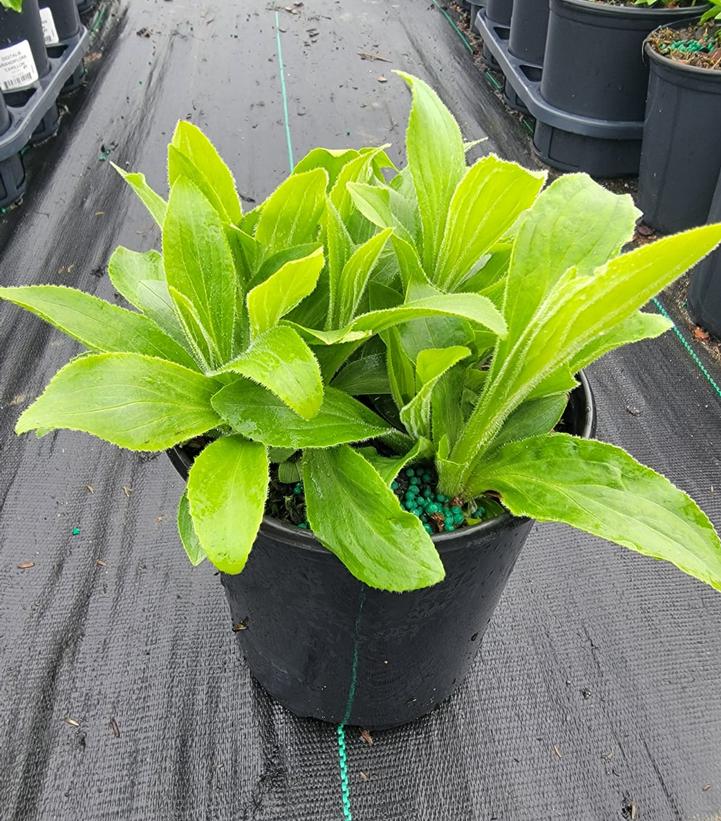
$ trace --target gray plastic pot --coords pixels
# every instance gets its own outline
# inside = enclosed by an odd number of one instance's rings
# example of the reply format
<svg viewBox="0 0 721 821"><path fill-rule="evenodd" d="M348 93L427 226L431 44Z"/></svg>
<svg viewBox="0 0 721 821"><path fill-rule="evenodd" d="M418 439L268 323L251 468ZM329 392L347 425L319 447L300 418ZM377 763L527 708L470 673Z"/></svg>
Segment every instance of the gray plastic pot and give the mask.
<svg viewBox="0 0 721 821"><path fill-rule="evenodd" d="M647 42L645 49L651 69L639 178L639 204L646 222L661 231L673 232L706 223L721 165L719 146L721 131L721 72L688 66L660 55Z"/></svg>
<svg viewBox="0 0 721 821"><path fill-rule="evenodd" d="M692 272L688 298L688 306L690 314L696 323L721 339L721 251L717 250L702 261ZM707 221L709 223L721 222L721 174L719 178L714 194Z"/></svg>
<svg viewBox="0 0 721 821"><path fill-rule="evenodd" d="M367 588L309 533L266 517L242 574L222 577L235 632L252 674L270 694L296 715L378 729L406 724L428 713L460 686L477 654L489 622L534 522L506 514L480 525L432 537L446 569L446 580L431 588L400 594ZM581 385L572 395L564 418L570 430L586 437L593 436L595 421L594 397L584 376ZM184 478L192 461L181 449L168 452L172 462Z"/></svg>
<svg viewBox="0 0 721 821"><path fill-rule="evenodd" d="M494 25L504 27L510 27L513 10L514 0L488 0L485 4L485 13L488 20Z"/></svg>

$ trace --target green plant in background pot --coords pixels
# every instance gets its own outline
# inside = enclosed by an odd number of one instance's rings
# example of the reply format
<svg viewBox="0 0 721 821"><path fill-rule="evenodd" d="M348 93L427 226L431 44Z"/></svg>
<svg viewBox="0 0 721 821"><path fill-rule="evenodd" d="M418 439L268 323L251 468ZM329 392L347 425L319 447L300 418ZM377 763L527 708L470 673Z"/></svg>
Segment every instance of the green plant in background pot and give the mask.
<svg viewBox="0 0 721 821"><path fill-rule="evenodd" d="M5 8L20 12L22 9L23 0L0 0L0 4Z"/></svg>
<svg viewBox="0 0 721 821"><path fill-rule="evenodd" d="M629 197L614 196L583 175L569 175L543 189L545 177L489 155L468 168L460 128L434 91L421 81L403 74L414 94L407 136L408 168L398 171L382 149L312 150L281 185L255 210L243 214L231 173L199 129L181 122L169 148L167 203L140 175L122 172L162 229L162 253L117 249L108 266L112 284L135 310L122 309L82 292L50 285L0 289L1 297L32 311L82 343L87 351L62 368L18 422L17 431L81 430L131 450L173 450L174 462L183 461L189 484L178 509L181 538L193 564L207 558L222 571L231 609L241 642L253 672L269 691L300 714L373 725L401 723L424 713L457 686L468 666L531 524L524 517L563 522L668 562L715 587L721 587L721 545L708 519L687 495L618 448L583 438L590 432L568 415L569 394L579 403L575 373L614 347L663 333L669 322L638 309L721 241L721 225L708 226L620 255L638 217ZM386 685L390 661L403 664L403 680ZM588 392L579 401L588 416Z"/></svg>

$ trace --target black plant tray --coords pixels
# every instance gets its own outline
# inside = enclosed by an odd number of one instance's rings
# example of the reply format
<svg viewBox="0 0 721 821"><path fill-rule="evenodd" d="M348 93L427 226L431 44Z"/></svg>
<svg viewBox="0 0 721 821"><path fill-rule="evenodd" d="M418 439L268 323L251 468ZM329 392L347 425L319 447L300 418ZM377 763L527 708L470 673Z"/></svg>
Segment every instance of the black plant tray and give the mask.
<svg viewBox="0 0 721 821"><path fill-rule="evenodd" d="M0 136L0 160L6 159L22 150L30 140L33 133L62 91L65 84L71 77L80 64L89 46L89 32L83 27L80 33L70 40L53 47L67 46L61 57L49 57L51 68L50 72L38 81L37 85L26 102L20 106L10 104L6 101L11 120L10 128Z"/></svg>
<svg viewBox="0 0 721 821"><path fill-rule="evenodd" d="M49 57L51 69L47 75L39 80L34 89L30 89L30 95L22 105L11 104L5 99L10 117L10 126L0 137L0 209L18 202L24 192L25 176L20 152L31 140L39 127L54 108L57 99L66 84L78 69L89 45L89 32L83 27L78 35L53 47L54 50L65 47L60 57Z"/></svg>
<svg viewBox="0 0 721 821"><path fill-rule="evenodd" d="M643 125L642 121L618 122L585 117L570 113L549 104L540 94L542 67L516 58L508 49L508 28L494 25L481 9L476 18L475 27L482 38L486 49L493 56L506 80L505 96L513 108L527 110L537 121L534 145L542 160L548 164L566 171L586 171L594 176L605 177L630 175L638 172Z"/></svg>

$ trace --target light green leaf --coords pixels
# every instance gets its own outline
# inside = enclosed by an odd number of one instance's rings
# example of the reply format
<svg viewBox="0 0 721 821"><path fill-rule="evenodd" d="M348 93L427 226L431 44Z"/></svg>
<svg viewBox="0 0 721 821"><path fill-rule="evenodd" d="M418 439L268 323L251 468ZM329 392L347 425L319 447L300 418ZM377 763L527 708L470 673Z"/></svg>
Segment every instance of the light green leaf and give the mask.
<svg viewBox="0 0 721 821"><path fill-rule="evenodd" d="M255 232L255 239L265 250L266 256L288 247L311 242L316 239L319 224L325 205L328 176L324 169L317 168L308 172L291 175L277 188L263 204Z"/></svg>
<svg viewBox="0 0 721 821"><path fill-rule="evenodd" d="M568 393L555 393L550 395L528 400L519 406L508 418L498 434L493 440L492 447L489 452L494 451L508 443L551 432L560 421L568 404Z"/></svg>
<svg viewBox="0 0 721 821"><path fill-rule="evenodd" d="M499 343L490 374L495 374L515 342L525 330L534 314L565 272L574 267L580 275L588 274L617 254L633 235L635 224L639 214L630 196L619 196L609 191L584 174L568 174L557 179L540 195L524 217L513 247L504 300L504 314L509 325L509 335Z"/></svg>
<svg viewBox="0 0 721 821"><path fill-rule="evenodd" d="M196 364L188 353L149 319L141 314L108 303L94 296L69 287L52 285L0 288L0 298L25 308L79 342L90 350L98 352L126 352L144 354L170 360L194 369Z"/></svg>
<svg viewBox="0 0 721 821"><path fill-rule="evenodd" d="M328 175L328 187L333 187L343 167L350 161L361 155L356 149L330 149L319 147L313 149L295 165L293 173L298 174L320 168L324 168Z"/></svg>
<svg viewBox="0 0 721 821"><path fill-rule="evenodd" d="M478 263L511 228L522 213L533 203L545 182L546 173L528 171L515 163L503 161L493 154L479 160L468 170L456 189L451 200L445 232L435 267L434 284L446 291L455 291L475 269Z"/></svg>
<svg viewBox="0 0 721 821"><path fill-rule="evenodd" d="M342 327L349 323L353 318L363 295L370 277L392 231L391 229L385 229L355 249L337 278L331 277L330 282L330 303L331 327L335 328Z"/></svg>
<svg viewBox="0 0 721 821"><path fill-rule="evenodd" d="M572 269L556 283L543 306L536 312L514 347L514 355L509 357L489 381L481 401L471 416L451 455L452 461L467 465L464 471L466 476L511 412L545 379L575 360L585 347L634 314L653 296L694 265L721 241L721 225L709 225L659 240L611 260L592 275L583 275Z"/></svg>
<svg viewBox="0 0 721 821"><path fill-rule="evenodd" d="M185 167L179 169L180 173L186 173L211 202L217 201L221 212L230 223L235 224L239 223L242 217L242 208L232 173L212 143L198 127L188 121L180 120L177 125L169 151L169 182L171 189L178 175L171 170L170 155L175 153L170 148L174 149L188 160L195 172L189 176Z"/></svg>
<svg viewBox="0 0 721 821"><path fill-rule="evenodd" d="M487 489L500 492L504 505L515 515L532 517L542 521L562 522L654 558L670 562L686 573L721 591L721 544L709 520L692 499L659 474L637 462L626 452L609 444L576 438L565 434L551 434L507 445L487 460L469 490L473 495Z"/></svg>
<svg viewBox="0 0 721 821"><path fill-rule="evenodd" d="M303 419L269 391L250 382L239 381L224 388L213 397L212 405L224 421L238 433L269 446L298 449L330 447L337 444L364 441L390 432L391 426L359 402L334 388L326 388L323 402L320 410L310 422Z"/></svg>
<svg viewBox="0 0 721 821"><path fill-rule="evenodd" d="M177 520L178 530L181 541L189 560L194 567L200 565L207 557L194 530L186 490L181 497L179 502Z"/></svg>
<svg viewBox="0 0 721 821"><path fill-rule="evenodd" d="M127 449L141 451L161 451L213 429L221 422L211 405L211 397L219 390L218 382L174 363L133 353L90 354L72 361L55 375L41 396L22 413L15 427L18 434L41 428L47 430L65 429L85 432Z"/></svg>
<svg viewBox="0 0 721 821"><path fill-rule="evenodd" d="M426 439L420 438L415 443L413 447L402 456L381 456L374 447L361 447L356 450L375 468L388 487L403 469L409 464L424 459L430 459L434 454L432 443Z"/></svg>
<svg viewBox="0 0 721 821"><path fill-rule="evenodd" d="M349 161L342 167L334 184L330 191L330 201L337 210L342 220L348 224L353 212L354 206L349 189L349 184L357 182L364 183L370 182L376 172L376 161L380 158L384 158L383 165L387 156L383 150L389 146L383 146L363 152L357 157Z"/></svg>
<svg viewBox="0 0 721 821"><path fill-rule="evenodd" d="M108 274L114 288L132 305L141 311L179 344L184 347L190 347L184 331L177 317L175 308L167 288L161 255L153 250L144 253L136 252L120 246L116 248L108 263Z"/></svg>
<svg viewBox="0 0 721 821"><path fill-rule="evenodd" d="M303 462L304 488L309 522L315 536L336 555L351 573L370 587L398 592L418 589L436 584L444 578L445 572L439 556L419 518L403 510L397 497L387 486L374 467L350 447L344 446L327 450L310 450L305 453Z"/></svg>
<svg viewBox="0 0 721 821"><path fill-rule="evenodd" d="M189 472L187 491L193 525L203 550L212 564L224 573L238 575L244 568L263 518L269 481L269 465L267 451L263 446L246 440L239 436L226 436L212 442L196 458Z"/></svg>
<svg viewBox="0 0 721 821"><path fill-rule="evenodd" d="M335 377L331 383L334 387L347 393L352 396L379 394L386 394L391 392L388 374L386 366L386 355L379 353L361 357L348 363Z"/></svg>
<svg viewBox="0 0 721 821"><path fill-rule="evenodd" d="M188 302L193 307L204 332L186 323L187 329L197 346L203 351L208 339L210 343L210 364L216 367L230 360L235 352L236 299L238 286L233 259L221 217L198 188L185 178L180 178L172 189L163 231L163 256L170 295L188 323ZM181 294L184 299L176 299L177 294Z"/></svg>
<svg viewBox="0 0 721 821"><path fill-rule="evenodd" d="M133 190L144 205L157 224L162 228L166 214L167 204L164 199L153 190L147 182L144 174L135 172L127 172L111 162L112 166L117 172Z"/></svg>
<svg viewBox="0 0 721 821"><path fill-rule="evenodd" d="M259 243L249 234L234 225L226 225L226 234L241 283L245 286L251 281L258 262L262 254L262 249Z"/></svg>
<svg viewBox="0 0 721 821"><path fill-rule="evenodd" d="M23 0L0 0L0 5L1 5L16 12L21 12L22 8Z"/></svg>
<svg viewBox="0 0 721 821"><path fill-rule="evenodd" d="M409 434L414 437L431 437L431 403L433 391L438 381L449 369L470 355L470 350L462 346L454 346L449 348L425 350L418 354L416 365L416 379L418 391L412 400L400 410L400 418Z"/></svg>
<svg viewBox="0 0 721 821"><path fill-rule="evenodd" d="M391 205L393 190L389 186L371 185L364 183L349 183L347 187L353 203L363 216L376 226L382 229L393 228L397 235L409 243L413 242L411 235L401 220L393 211Z"/></svg>
<svg viewBox="0 0 721 821"><path fill-rule="evenodd" d="M390 388L393 399L399 409L408 403L415 394L415 373L413 363L404 350L398 328L391 328L381 334L386 347L386 362Z"/></svg>
<svg viewBox="0 0 721 821"><path fill-rule="evenodd" d="M424 266L427 271L433 270L444 233L452 196L466 169L464 142L457 122L433 89L424 82L406 73L397 71L412 90L413 102L406 137L407 156L415 187L422 225Z"/></svg>
<svg viewBox="0 0 721 821"><path fill-rule="evenodd" d="M319 365L308 346L293 328L283 326L272 328L258 336L245 352L220 369L221 373L237 373L260 384L271 391L304 419L312 419L320 409L323 398L323 387Z"/></svg>
<svg viewBox="0 0 721 821"><path fill-rule="evenodd" d="M315 289L324 263L323 249L319 248L308 256L287 262L274 274L251 290L246 297L252 335L257 335L275 326L282 317L288 313Z"/></svg>
<svg viewBox="0 0 721 821"><path fill-rule="evenodd" d="M301 329L307 334L327 344L333 344L351 339L354 335L378 333L408 321L433 316L449 316L462 318L489 329L502 336L506 331L505 321L500 313L487 298L474 294L444 294L416 300L393 308L373 311L360 315L344 328L332 331L322 331L314 329Z"/></svg>
<svg viewBox="0 0 721 821"><path fill-rule="evenodd" d="M656 338L673 327L673 321L657 314L644 313L639 311L590 342L574 357L571 367L572 372L578 372L610 351L622 346L646 339Z"/></svg>

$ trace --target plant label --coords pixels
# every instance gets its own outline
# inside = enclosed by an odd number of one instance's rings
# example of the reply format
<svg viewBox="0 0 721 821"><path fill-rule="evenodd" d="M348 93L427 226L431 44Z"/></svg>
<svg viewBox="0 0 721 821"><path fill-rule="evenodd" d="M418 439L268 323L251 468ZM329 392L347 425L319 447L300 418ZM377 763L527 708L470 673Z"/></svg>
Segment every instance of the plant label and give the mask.
<svg viewBox="0 0 721 821"><path fill-rule="evenodd" d="M26 39L6 48L0 50L0 91L8 92L29 87L39 79L38 71L35 63L30 45Z"/></svg>
<svg viewBox="0 0 721 821"><path fill-rule="evenodd" d="M40 9L40 13L43 31L45 45L50 46L57 45L60 41L53 17L52 10L48 7Z"/></svg>

